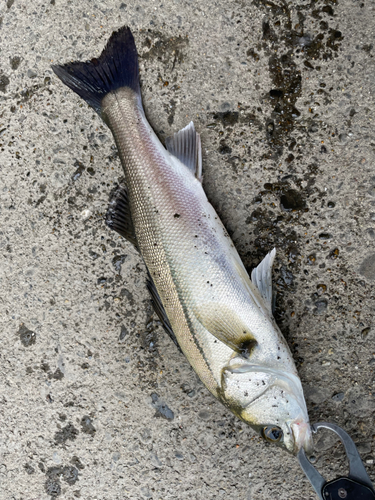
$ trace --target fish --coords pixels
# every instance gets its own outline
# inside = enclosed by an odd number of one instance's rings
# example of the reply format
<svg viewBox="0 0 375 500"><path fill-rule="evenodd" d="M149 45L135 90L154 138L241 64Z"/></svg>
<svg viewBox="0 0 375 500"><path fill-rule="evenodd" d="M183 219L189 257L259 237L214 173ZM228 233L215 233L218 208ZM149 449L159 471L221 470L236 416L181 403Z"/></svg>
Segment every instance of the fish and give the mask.
<svg viewBox="0 0 375 500"><path fill-rule="evenodd" d="M272 267L276 251L272 250L252 272L250 278L229 235L206 195L202 185L202 160L201 139L192 122L167 139L164 147L146 119L141 94L137 49L130 29L125 26L113 32L100 56L89 61L79 61L51 66L57 77L91 106L110 128L117 146L125 177L125 186L120 186L109 206L106 224L136 246L148 270L148 286L156 312L166 330L212 395L265 439L295 454L303 447L309 453L312 449L312 435L302 386L290 350L272 315Z"/></svg>

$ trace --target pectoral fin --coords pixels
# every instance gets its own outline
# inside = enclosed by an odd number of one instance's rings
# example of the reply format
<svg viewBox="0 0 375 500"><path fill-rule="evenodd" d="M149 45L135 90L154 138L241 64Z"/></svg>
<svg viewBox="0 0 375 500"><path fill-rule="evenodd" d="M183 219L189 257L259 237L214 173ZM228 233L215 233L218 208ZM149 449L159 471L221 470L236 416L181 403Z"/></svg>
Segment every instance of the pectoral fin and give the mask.
<svg viewBox="0 0 375 500"><path fill-rule="evenodd" d="M212 303L202 305L196 313L196 317L205 328L214 336L236 352L247 358L250 356L252 349L256 346L257 342L254 336L232 309L226 305L212 302Z"/></svg>

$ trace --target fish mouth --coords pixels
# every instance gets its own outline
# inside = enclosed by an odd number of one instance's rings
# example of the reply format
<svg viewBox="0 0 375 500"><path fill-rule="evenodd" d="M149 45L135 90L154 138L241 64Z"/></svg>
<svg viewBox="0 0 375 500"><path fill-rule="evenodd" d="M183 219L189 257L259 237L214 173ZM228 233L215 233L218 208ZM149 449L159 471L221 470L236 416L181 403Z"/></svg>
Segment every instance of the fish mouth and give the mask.
<svg viewBox="0 0 375 500"><path fill-rule="evenodd" d="M296 421L290 424L290 428L293 435L295 445L294 449L294 453L297 454L303 447L307 455L311 455L313 452L313 444L311 427L309 423L302 420L300 421Z"/></svg>
<svg viewBox="0 0 375 500"><path fill-rule="evenodd" d="M299 411L295 413L293 417L285 422L289 433L285 434L285 439L289 436L285 445L289 452L293 454L297 454L301 448L305 449L307 455L312 454L313 450L312 431L310 425L302 387L300 380L297 375L273 368L245 362L241 363L234 363L226 369L234 374L257 372L261 372L269 376L267 384L259 393L246 404L246 411L250 410L263 397L270 387L276 387L287 394L287 398L291 404L294 399L294 405L297 405Z"/></svg>

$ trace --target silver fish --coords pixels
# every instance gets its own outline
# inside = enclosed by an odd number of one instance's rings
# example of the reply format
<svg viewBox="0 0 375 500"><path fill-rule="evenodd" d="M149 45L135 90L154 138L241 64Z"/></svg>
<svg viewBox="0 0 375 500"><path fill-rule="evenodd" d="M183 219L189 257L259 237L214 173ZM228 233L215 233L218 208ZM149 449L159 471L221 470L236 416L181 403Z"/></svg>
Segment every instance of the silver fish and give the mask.
<svg viewBox="0 0 375 500"><path fill-rule="evenodd" d="M272 285L271 270L276 250L271 251L249 277L227 232L207 198L202 186L201 140L192 123L168 139L164 148L150 126L145 116L140 93L138 59L134 40L129 28L125 27L113 33L100 57L88 62L75 62L53 67L54 72L69 87L89 103L109 126L116 142L125 174L127 190L119 193L109 212L109 225L136 245L144 260L150 275L149 287L155 307L167 330L175 339L191 365L210 392L237 416L259 432L267 440L295 453L302 447L309 451L312 447L311 432L302 387L289 349L272 315L271 306Z"/></svg>

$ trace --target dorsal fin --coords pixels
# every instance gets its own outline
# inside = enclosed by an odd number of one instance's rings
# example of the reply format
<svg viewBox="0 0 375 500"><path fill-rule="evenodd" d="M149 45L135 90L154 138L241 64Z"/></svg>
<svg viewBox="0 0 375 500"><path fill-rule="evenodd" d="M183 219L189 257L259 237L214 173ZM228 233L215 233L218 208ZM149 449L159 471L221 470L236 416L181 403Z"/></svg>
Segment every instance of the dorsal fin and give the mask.
<svg viewBox="0 0 375 500"><path fill-rule="evenodd" d="M268 253L257 267L253 269L251 275L251 279L253 283L258 289L261 294L270 313L272 316L272 267L276 254L276 247L270 252Z"/></svg>
<svg viewBox="0 0 375 500"><path fill-rule="evenodd" d="M191 170L198 180L202 181L202 165L201 142L200 135L195 130L193 122L190 122L186 127L166 139L166 146L167 150Z"/></svg>
<svg viewBox="0 0 375 500"><path fill-rule="evenodd" d="M157 291L156 287L149 272L147 271L148 276L147 277L147 282L146 282L148 290L151 296L151 299L154 310L162 324L163 328L181 352L181 350L176 337L174 333L159 295Z"/></svg>
<svg viewBox="0 0 375 500"><path fill-rule="evenodd" d="M130 208L127 188L124 184L120 184L113 189L110 196L110 201L106 216L106 225L128 240L130 242L137 248L137 242L133 223Z"/></svg>

